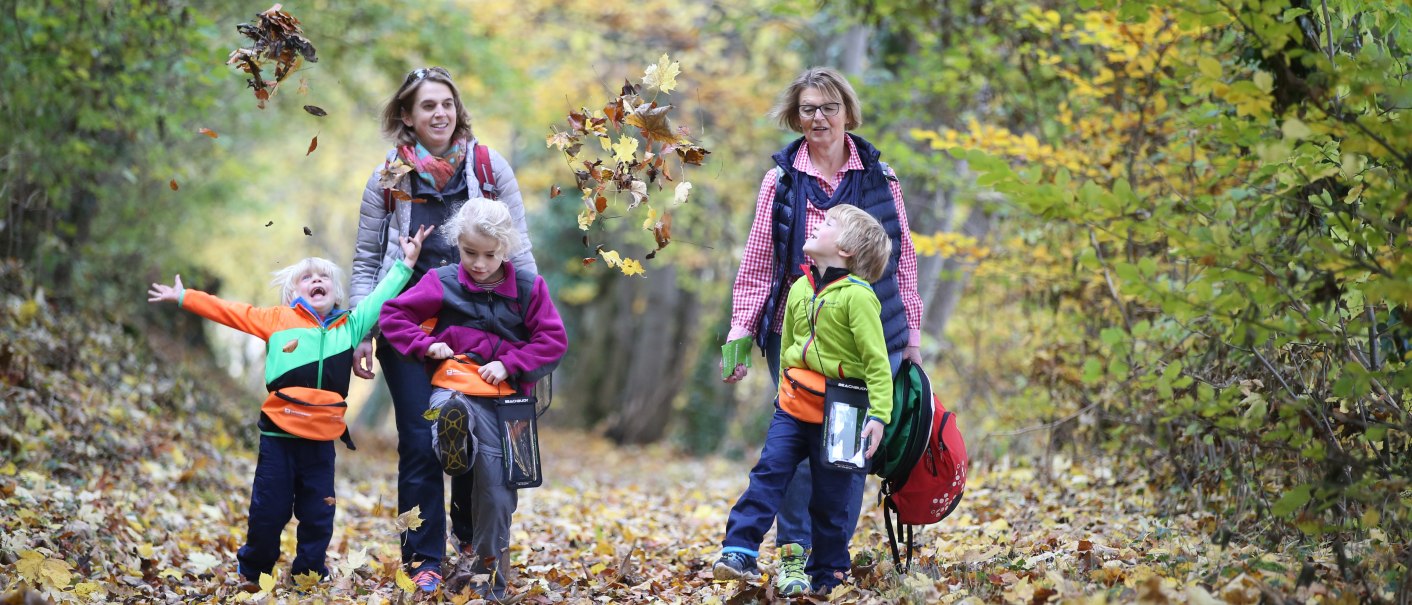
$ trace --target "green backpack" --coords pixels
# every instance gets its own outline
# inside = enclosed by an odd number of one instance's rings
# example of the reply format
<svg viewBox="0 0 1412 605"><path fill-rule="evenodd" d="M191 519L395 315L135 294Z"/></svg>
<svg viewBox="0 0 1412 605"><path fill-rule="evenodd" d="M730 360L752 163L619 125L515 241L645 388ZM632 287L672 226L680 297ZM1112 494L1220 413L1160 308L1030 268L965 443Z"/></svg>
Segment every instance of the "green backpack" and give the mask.
<svg viewBox="0 0 1412 605"><path fill-rule="evenodd" d="M909 360L904 358L894 379L893 404L891 418L878 452L874 455L872 473L886 480L897 482L904 482L926 449L931 434L933 421L933 393L929 378L921 369Z"/></svg>

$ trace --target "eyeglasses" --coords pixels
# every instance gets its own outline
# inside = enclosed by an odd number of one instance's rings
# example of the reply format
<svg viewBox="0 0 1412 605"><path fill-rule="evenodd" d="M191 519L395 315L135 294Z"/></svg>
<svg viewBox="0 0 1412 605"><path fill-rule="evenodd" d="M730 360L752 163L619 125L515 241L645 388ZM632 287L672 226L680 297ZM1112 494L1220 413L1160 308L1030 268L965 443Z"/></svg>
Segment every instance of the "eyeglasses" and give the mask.
<svg viewBox="0 0 1412 605"><path fill-rule="evenodd" d="M798 109L800 116L807 119L813 117L816 112L820 112L827 117L831 117L838 114L842 106L840 102L833 102L820 105L800 105Z"/></svg>
<svg viewBox="0 0 1412 605"><path fill-rule="evenodd" d="M412 83L424 79L433 73L450 79L450 73L445 69L438 66L428 68L420 68L410 72L406 78L405 83Z"/></svg>

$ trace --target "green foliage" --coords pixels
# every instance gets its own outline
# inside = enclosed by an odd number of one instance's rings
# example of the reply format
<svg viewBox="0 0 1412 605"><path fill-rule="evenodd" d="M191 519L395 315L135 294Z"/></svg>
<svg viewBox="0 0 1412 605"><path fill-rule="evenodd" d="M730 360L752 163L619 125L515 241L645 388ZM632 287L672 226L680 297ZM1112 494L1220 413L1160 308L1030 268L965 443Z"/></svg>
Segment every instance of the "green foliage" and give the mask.
<svg viewBox="0 0 1412 605"><path fill-rule="evenodd" d="M1012 229L1035 233L1007 246L1013 273L1034 325L1041 316L1052 326L1029 370L1066 415L1090 411L1091 440L1146 461L1158 481L1176 483L1183 502L1193 487L1224 502L1232 528L1253 528L1274 519L1266 535L1380 532L1396 543L1412 538L1412 516L1393 497L1412 482L1412 418L1406 404L1412 382L1406 345L1412 278L1408 190L1412 190L1412 125L1403 114L1412 10L1378 3L1330 2L1328 6L1191 0L1170 8L1165 3L1099 2L1105 8L1048 22L1022 18L1014 38L1036 40L1032 53L1054 59L1031 80L1036 92L1016 102L1054 109L1041 125L990 123L919 135L969 163L979 179L1025 212ZM1027 144L1019 132L1031 131L1053 145ZM1368 561L1362 572L1397 563Z"/></svg>
<svg viewBox="0 0 1412 605"><path fill-rule="evenodd" d="M0 220L5 255L30 261L45 282L55 284L64 296L68 285L82 280L88 293L101 294L124 275L118 268L142 257L152 227L160 221L180 221L184 210L166 202L178 194L169 187L172 163L192 137L188 119L209 104L201 96L188 94L209 85L209 69L192 50L210 37L210 21L183 1L35 2L24 0L10 5L0 23L0 52L7 58L0 68L0 155L0 193L6 201Z"/></svg>

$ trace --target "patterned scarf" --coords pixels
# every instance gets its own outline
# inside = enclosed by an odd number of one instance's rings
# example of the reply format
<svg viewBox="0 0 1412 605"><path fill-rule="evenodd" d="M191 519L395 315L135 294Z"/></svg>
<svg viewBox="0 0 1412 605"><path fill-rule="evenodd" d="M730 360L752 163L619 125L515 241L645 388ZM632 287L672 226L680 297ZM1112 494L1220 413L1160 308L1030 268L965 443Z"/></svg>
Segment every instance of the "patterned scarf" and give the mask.
<svg viewBox="0 0 1412 605"><path fill-rule="evenodd" d="M465 156L465 140L455 141L444 156L437 156L430 153L420 142L414 146L399 146L399 153L403 160L412 165L424 181L431 185L438 191L442 191L450 178L460 166Z"/></svg>

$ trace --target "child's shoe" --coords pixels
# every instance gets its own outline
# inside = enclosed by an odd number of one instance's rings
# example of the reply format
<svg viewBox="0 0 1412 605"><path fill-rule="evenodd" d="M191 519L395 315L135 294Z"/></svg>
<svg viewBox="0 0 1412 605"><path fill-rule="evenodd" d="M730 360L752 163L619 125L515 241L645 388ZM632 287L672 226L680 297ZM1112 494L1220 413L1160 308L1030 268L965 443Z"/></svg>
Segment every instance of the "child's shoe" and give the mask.
<svg viewBox="0 0 1412 605"><path fill-rule="evenodd" d="M755 557L739 552L732 551L722 554L713 567L714 580L759 580L761 576Z"/></svg>
<svg viewBox="0 0 1412 605"><path fill-rule="evenodd" d="M473 420L465 403L461 398L454 396L442 405L434 427L434 449L445 473L451 476L463 475L470 470L473 454L474 438L471 434Z"/></svg>
<svg viewBox="0 0 1412 605"><path fill-rule="evenodd" d="M437 570L423 570L412 576L411 581L419 587L420 592L427 594L436 592L439 588L443 579Z"/></svg>
<svg viewBox="0 0 1412 605"><path fill-rule="evenodd" d="M780 559L775 586L777 594L789 597L802 595L810 589L810 579L805 570L808 554L800 544L786 544L779 547Z"/></svg>

